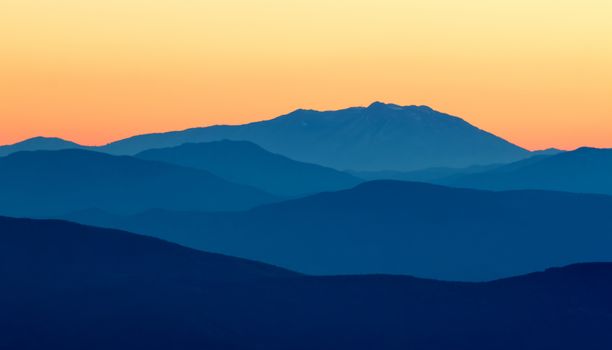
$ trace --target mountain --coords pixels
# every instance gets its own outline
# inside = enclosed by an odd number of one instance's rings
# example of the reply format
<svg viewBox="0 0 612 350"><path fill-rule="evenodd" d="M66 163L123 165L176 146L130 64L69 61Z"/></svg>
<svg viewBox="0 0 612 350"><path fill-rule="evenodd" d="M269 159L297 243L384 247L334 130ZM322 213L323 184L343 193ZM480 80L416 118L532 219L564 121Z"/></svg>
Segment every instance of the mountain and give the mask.
<svg viewBox="0 0 612 350"><path fill-rule="evenodd" d="M0 146L0 157L8 155L15 152L24 151L51 150L71 149L76 148L80 148L84 147L73 142L68 141L58 138L38 137L34 137L15 144L10 145Z"/></svg>
<svg viewBox="0 0 612 350"><path fill-rule="evenodd" d="M101 148L103 152L132 155L148 149L172 147L191 142L206 142L226 139L251 141L271 152L283 155L295 160L312 163L343 170L374 171L388 170L407 171L433 167L465 167L477 164L505 163L522 159L530 155L528 151L471 125L459 118L438 112L426 106L401 106L377 102L367 107L357 107L334 111L297 110L289 114L270 120L235 126L215 126L168 133L142 135L115 142Z"/></svg>
<svg viewBox="0 0 612 350"><path fill-rule="evenodd" d="M17 216L52 216L85 209L99 209L117 213L133 213L149 209L158 208L177 210L230 210L243 209L278 200L275 196L253 188L228 182L204 171L124 156L116 156L84 150L62 150L54 151L19 152L0 159L0 213L4 215Z"/></svg>
<svg viewBox="0 0 612 350"><path fill-rule="evenodd" d="M566 152L566 151L555 148L547 148L549 149L537 150L531 152L531 153L533 156L544 155L549 155L547 156L555 155Z"/></svg>
<svg viewBox="0 0 612 350"><path fill-rule="evenodd" d="M493 192L452 188L427 184L392 181L373 181L343 191L319 194L304 198L262 206L245 212L222 213L174 212L156 210L130 216L117 216L93 211L74 213L63 218L92 225L117 228L158 237L191 247L270 263L304 273L326 275L379 273L412 275L446 280L477 281L488 280L540 270L548 267L588 261L612 261L612 197L607 196L538 191Z"/></svg>
<svg viewBox="0 0 612 350"><path fill-rule="evenodd" d="M439 350L446 349L499 350L572 349L596 350L612 348L612 297L612 265L603 263L580 264L487 283L461 283L382 275L319 277L305 276L260 263L196 251L155 239L112 230L94 228L63 222L0 218L0 347L4 349L204 349L305 349L408 349Z"/></svg>
<svg viewBox="0 0 612 350"><path fill-rule="evenodd" d="M361 182L358 178L345 173L321 166L294 161L283 156L271 153L252 143L244 141L223 141L194 144L185 144L171 148L147 150L136 155L137 158L164 162L204 170L232 182L252 186L280 196L294 196L350 188Z"/></svg>
<svg viewBox="0 0 612 350"><path fill-rule="evenodd" d="M534 189L553 190L586 193L598 193L612 195L612 149L581 148L574 151L566 152L550 156L540 156L513 163L485 172L474 174L466 174L443 179L439 182L448 185L462 187L496 190L521 189Z"/></svg>

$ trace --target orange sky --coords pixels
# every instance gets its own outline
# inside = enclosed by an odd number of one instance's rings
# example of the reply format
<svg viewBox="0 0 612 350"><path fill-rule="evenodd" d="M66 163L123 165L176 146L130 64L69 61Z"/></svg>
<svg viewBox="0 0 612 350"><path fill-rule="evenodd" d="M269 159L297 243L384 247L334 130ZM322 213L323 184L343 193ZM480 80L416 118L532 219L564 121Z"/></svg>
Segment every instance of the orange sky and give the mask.
<svg viewBox="0 0 612 350"><path fill-rule="evenodd" d="M423 104L461 117L478 126L530 149L557 147L569 149L582 145L612 148L612 0L475 0L469 1L447 0L412 1L406 0L224 0L0 0L0 144L12 143L35 135L58 136L86 144L99 144L139 133L172 130L218 123L231 124L270 118L298 108L331 109L368 104L375 100L402 104Z"/></svg>

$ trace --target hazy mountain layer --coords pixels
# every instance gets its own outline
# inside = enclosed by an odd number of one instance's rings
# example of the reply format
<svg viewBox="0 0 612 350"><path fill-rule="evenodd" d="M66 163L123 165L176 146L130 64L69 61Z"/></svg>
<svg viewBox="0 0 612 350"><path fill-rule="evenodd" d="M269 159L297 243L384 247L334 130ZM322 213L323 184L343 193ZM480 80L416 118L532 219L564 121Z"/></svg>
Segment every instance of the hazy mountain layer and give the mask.
<svg viewBox="0 0 612 350"><path fill-rule="evenodd" d="M78 148L83 148L83 146L76 144L76 143L57 138L39 137L35 137L15 144L10 145L0 146L0 157L22 151L54 150L58 150Z"/></svg>
<svg viewBox="0 0 612 350"><path fill-rule="evenodd" d="M612 149L581 148L574 151L562 153L550 156L540 156L509 164L491 170L473 174L461 174L438 180L438 182L454 186L496 190L521 189L538 189L588 193L612 194Z"/></svg>
<svg viewBox="0 0 612 350"><path fill-rule="evenodd" d="M148 234L196 248L267 262L305 273L334 275L340 274L387 273L453 280L487 280L539 270L548 267L588 261L612 261L612 197L540 191L493 192L450 188L425 184L394 181L377 181L363 184L349 190L315 195L310 197L263 206L246 212L212 213L153 211L126 217L119 217L97 212L74 213L66 218L94 225L122 228L135 232Z"/></svg>
<svg viewBox="0 0 612 350"><path fill-rule="evenodd" d="M104 146L101 150L116 154L134 154L148 149L170 147L190 142L206 142L226 139L251 141L272 152L284 155L292 159L342 169L371 171L390 170L404 171L434 167L463 167L478 164L506 163L527 157L529 152L498 137L475 127L459 118L438 112L426 106L400 106L376 102L368 107L357 107L336 111L321 112L312 110L300 110L271 120L236 126L214 126L167 133L136 136Z"/></svg>
<svg viewBox="0 0 612 350"><path fill-rule="evenodd" d="M294 196L349 188L359 184L361 180L351 175L333 169L306 163L294 161L286 157L271 153L252 143L243 141L225 141L194 144L185 144L171 148L147 150L136 155L137 158L159 161L190 167L207 171L229 181L255 187L271 193L283 196Z"/></svg>
<svg viewBox="0 0 612 350"><path fill-rule="evenodd" d="M176 210L227 210L244 209L278 200L275 196L253 188L232 183L204 171L124 156L114 156L102 153L82 150L62 150L54 151L19 152L0 159L0 214L15 216L43 216L58 215L74 211L95 208L117 213L134 213L153 208Z"/></svg>

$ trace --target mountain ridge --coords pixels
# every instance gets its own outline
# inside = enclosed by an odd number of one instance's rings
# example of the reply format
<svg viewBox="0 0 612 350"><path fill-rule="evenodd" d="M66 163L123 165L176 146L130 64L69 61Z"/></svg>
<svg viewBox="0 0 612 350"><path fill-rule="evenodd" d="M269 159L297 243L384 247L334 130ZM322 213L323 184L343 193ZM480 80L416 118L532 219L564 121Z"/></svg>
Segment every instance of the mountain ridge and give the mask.
<svg viewBox="0 0 612 350"><path fill-rule="evenodd" d="M441 179L435 182L451 186L493 190L534 189L565 191L579 193L595 193L612 195L612 149L604 149L589 147L582 147L575 150L551 155L534 156L528 159L500 166L491 170L472 174L460 174Z"/></svg>
<svg viewBox="0 0 612 350"><path fill-rule="evenodd" d="M159 161L207 171L219 177L232 182L251 186L279 196L295 196L349 188L361 182L359 178L336 170L317 165L295 161L283 156L269 152L257 145L247 141L238 141L223 140L204 143L186 143L176 147L146 150L135 155L136 158Z"/></svg>
<svg viewBox="0 0 612 350"><path fill-rule="evenodd" d="M367 171L408 171L433 167L458 167L510 162L528 157L530 152L471 124L458 117L439 112L427 106L404 106L375 102L366 107L351 107L339 110L319 111L308 109L299 109L275 118L238 125L217 125L166 132L138 135L90 149L118 155L133 155L148 149L174 147L186 143L197 143L223 140L250 141L273 153L279 154L297 161L316 164L340 170Z"/></svg>
<svg viewBox="0 0 612 350"><path fill-rule="evenodd" d="M300 109L272 119L240 125L225 125L188 129L184 131L136 136L106 145L102 148L109 153L124 153L131 154L160 144L165 147L187 142L203 142L224 139L251 141L272 152L284 155L295 160L327 166L337 169L366 170L399 170L423 168L433 166L468 165L516 160L528 156L529 152L479 128L473 126L460 118L439 112L424 106L404 106L380 103L374 103L367 107L352 107L335 111L320 111Z"/></svg>
<svg viewBox="0 0 612 350"><path fill-rule="evenodd" d="M571 349L599 350L612 346L611 321L612 263L592 263L567 266L485 283L462 283L428 280L406 276L371 275L367 276L306 276L265 264L193 250L160 240L119 231L89 227L60 221L0 218L0 277L4 283L0 291L0 347L21 349L60 348L69 350L84 349L216 349L244 350L258 348L273 350L289 349L365 349L380 348L395 350L417 347L426 350L457 349L489 350L492 346L502 350Z"/></svg>
<svg viewBox="0 0 612 350"><path fill-rule="evenodd" d="M53 150L57 150L77 148L84 148L86 147L76 143L55 137L47 137L37 136L13 144L0 146L0 157L9 155L16 152L23 151Z"/></svg>
<svg viewBox="0 0 612 350"><path fill-rule="evenodd" d="M77 149L52 151L27 151L19 152L0 158L0 193L0 214L16 216L46 216L59 215L77 210L96 208L117 213L133 213L149 209L158 208L190 210L231 210L244 209L257 205L277 200L278 197L254 188L229 182L205 171L125 156L115 156L104 153Z"/></svg>
<svg viewBox="0 0 612 350"><path fill-rule="evenodd" d="M563 265L587 260L612 261L612 253L606 248L612 245L612 222L607 218L612 209L612 196L543 191L518 191L494 192L397 181L373 181L361 184L352 189L324 193L260 206L245 212L227 213L172 212L164 211L147 212L126 217L109 216L98 213L74 213L62 218L93 225L118 228L162 238L200 249L267 262L304 273L329 275L382 273L405 274L438 279L465 281L480 281L518 274L553 265Z"/></svg>

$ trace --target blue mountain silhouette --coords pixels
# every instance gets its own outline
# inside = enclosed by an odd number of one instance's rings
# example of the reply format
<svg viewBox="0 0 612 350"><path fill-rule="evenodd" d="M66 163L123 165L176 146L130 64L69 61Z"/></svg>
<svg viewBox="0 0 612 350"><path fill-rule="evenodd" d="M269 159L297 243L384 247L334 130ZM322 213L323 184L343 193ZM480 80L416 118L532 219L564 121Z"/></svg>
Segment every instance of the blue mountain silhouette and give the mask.
<svg viewBox="0 0 612 350"><path fill-rule="evenodd" d="M460 118L436 111L426 106L403 106L376 102L367 107L355 107L334 111L320 111L300 109L274 119L242 125L221 125L155 134L140 135L117 141L102 147L87 147L59 139L36 138L13 145L0 147L0 156L23 150L53 150L69 148L82 148L120 155L132 155L151 149L174 147L187 143L198 143L225 140L251 141L274 153L296 160L344 170L367 171L410 171L435 167L446 167L457 168L470 166L513 162L528 157L531 153L496 136L471 125ZM535 154L554 154L561 151L551 149L532 153Z"/></svg>
<svg viewBox="0 0 612 350"><path fill-rule="evenodd" d="M495 168L491 170L473 174L464 174L441 179L437 182L453 186L497 190L520 189L538 189L588 193L612 194L612 149L598 149L585 147L570 152L566 152L550 156L539 156Z"/></svg>
<svg viewBox="0 0 612 350"><path fill-rule="evenodd" d="M263 206L246 212L222 213L173 212L156 210L130 216L120 217L92 211L75 213L65 218L89 224L117 228L151 235L196 248L267 262L301 272L326 275L376 273L406 274L439 279L473 281L487 280L535 271L548 267L588 261L612 261L612 221L608 218L612 209L612 197L607 196L538 191L493 192L451 188L427 184L395 181L375 181L362 184L350 190L319 194L304 198Z"/></svg>
<svg viewBox="0 0 612 350"><path fill-rule="evenodd" d="M243 209L278 200L275 196L253 188L228 182L204 171L124 156L116 156L84 150L62 150L54 151L19 152L0 159L0 214L15 216L42 216L57 215L78 210L95 208L117 213L133 213L148 209L161 208L176 210L228 210Z"/></svg>
<svg viewBox="0 0 612 350"><path fill-rule="evenodd" d="M243 141L232 141L224 140L210 143L186 144L171 148L147 150L136 155L137 158L159 161L205 170L226 180L255 187L271 193L283 196L294 196L349 188L359 184L361 180L351 175L333 169L306 163L294 161L283 156L271 153L252 143Z"/></svg>
<svg viewBox="0 0 612 350"><path fill-rule="evenodd" d="M99 150L115 154L134 154L148 149L170 147L190 142L206 142L226 139L251 141L269 151L283 155L295 160L341 169L370 171L391 170L405 171L433 167L461 167L477 164L506 163L528 157L528 151L471 125L459 118L435 111L427 106L401 106L377 102L367 107L357 107L336 111L297 110L291 113L271 120L236 126L215 126L168 133L141 135L109 144Z"/></svg>
<svg viewBox="0 0 612 350"><path fill-rule="evenodd" d="M16 152L23 151L53 150L57 150L79 148L84 148L81 145L58 138L40 137L35 137L10 145L0 146L0 157L8 155Z"/></svg>
<svg viewBox="0 0 612 350"><path fill-rule="evenodd" d="M460 283L381 275L320 277L305 276L260 263L197 251L159 240L118 231L88 227L64 222L0 218L0 326L0 346L4 349L208 349L400 349L415 348L427 350L456 349L528 349L607 349L612 347L612 297L612 264L596 263L575 265L487 283Z"/></svg>

